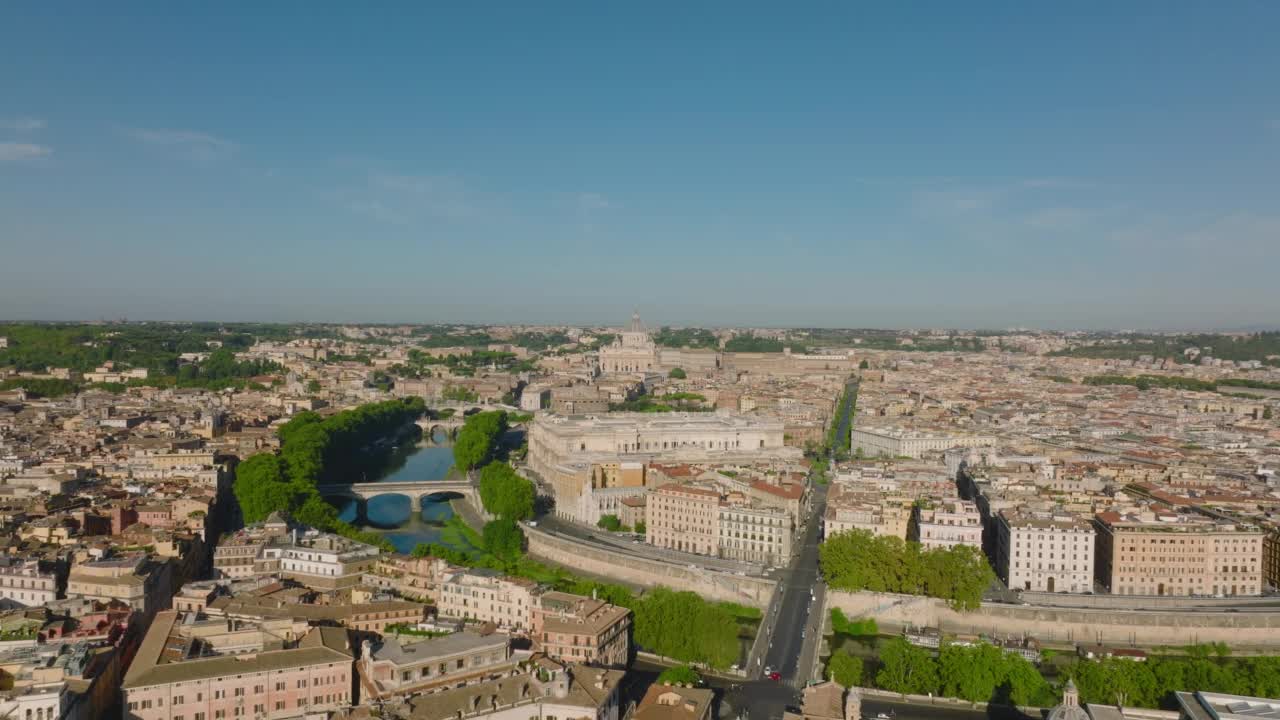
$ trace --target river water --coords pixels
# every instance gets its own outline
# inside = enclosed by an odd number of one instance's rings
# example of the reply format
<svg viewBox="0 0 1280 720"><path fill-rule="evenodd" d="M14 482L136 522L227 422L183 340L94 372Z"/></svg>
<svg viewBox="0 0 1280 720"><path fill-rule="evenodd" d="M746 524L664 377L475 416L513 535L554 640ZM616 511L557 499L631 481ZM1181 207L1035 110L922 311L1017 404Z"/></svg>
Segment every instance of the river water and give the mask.
<svg viewBox="0 0 1280 720"><path fill-rule="evenodd" d="M446 521L453 517L453 510L447 499L434 501L424 498L420 508L412 508L410 499L402 495L384 495L365 501L365 517L359 517L359 505L354 499L334 498L328 500L339 510L340 519L385 536L400 552L409 553L420 543L441 542L441 532ZM373 477L361 480L368 482L382 482L444 480L453 464L452 444L445 433L437 431L435 435L395 449L382 470Z"/></svg>

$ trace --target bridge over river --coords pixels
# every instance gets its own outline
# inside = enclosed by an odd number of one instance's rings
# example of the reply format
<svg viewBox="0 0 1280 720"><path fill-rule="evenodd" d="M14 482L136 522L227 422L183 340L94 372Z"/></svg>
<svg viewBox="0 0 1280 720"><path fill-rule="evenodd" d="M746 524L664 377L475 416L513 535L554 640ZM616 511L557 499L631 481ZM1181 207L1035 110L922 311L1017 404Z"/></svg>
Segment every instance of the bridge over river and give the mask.
<svg viewBox="0 0 1280 720"><path fill-rule="evenodd" d="M392 494L405 496L409 498L414 508L420 509L422 498L444 494L459 494L478 505L475 484L467 478L457 480L397 481L320 485L316 487L320 495L326 497L346 497L366 501L375 497Z"/></svg>

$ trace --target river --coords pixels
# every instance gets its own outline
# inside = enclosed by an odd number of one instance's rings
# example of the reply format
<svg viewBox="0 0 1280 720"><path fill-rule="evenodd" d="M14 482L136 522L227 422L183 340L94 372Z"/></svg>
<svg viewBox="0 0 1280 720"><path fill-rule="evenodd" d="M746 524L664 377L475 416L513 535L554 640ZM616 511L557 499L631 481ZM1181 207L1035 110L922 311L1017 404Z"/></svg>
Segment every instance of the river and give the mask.
<svg viewBox="0 0 1280 720"><path fill-rule="evenodd" d="M421 508L411 508L411 499L402 495L383 495L366 501L365 517L359 517L359 504L353 499L333 498L329 500L339 511L340 519L384 536L401 552L410 553L418 543L443 542L442 531L446 522L455 515L448 499L433 501L424 498ZM453 466L452 443L447 434L439 430L431 437L425 437L415 443L396 448L379 473L361 481L381 482L444 480Z"/></svg>

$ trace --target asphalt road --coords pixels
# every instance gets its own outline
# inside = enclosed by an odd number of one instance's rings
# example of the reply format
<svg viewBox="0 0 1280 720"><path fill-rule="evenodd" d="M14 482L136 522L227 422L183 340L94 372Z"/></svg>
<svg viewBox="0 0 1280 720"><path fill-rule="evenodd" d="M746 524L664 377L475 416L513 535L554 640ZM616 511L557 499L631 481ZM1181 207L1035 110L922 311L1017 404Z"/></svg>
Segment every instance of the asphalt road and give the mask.
<svg viewBox="0 0 1280 720"><path fill-rule="evenodd" d="M821 628L821 617L811 611L815 605L812 598L817 585L818 567L819 523L813 518L820 517L825 504L827 487L819 485L813 489L811 506L813 510L803 534L802 545L792 564L779 580L783 588L783 596L774 616L765 623L769 644L762 664L781 674L784 681L801 688L808 679L807 667L800 667L801 652L806 640L814 638ZM758 677L761 668L751 668L754 677Z"/></svg>

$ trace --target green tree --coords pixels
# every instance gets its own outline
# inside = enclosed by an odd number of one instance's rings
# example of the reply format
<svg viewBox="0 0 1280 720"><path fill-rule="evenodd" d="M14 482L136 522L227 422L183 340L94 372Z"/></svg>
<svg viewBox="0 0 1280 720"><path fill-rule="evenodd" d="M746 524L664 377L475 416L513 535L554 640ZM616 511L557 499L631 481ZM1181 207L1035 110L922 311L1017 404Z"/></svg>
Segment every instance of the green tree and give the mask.
<svg viewBox="0 0 1280 720"><path fill-rule="evenodd" d="M467 472L483 463L489 453L489 440L479 433L467 433L459 431L454 444L453 451L455 464L461 471Z"/></svg>
<svg viewBox="0 0 1280 720"><path fill-rule="evenodd" d="M686 664L667 668L661 672L658 678L658 682L672 685L681 684L685 684L693 686L698 686L702 684L702 679L698 672L690 666Z"/></svg>
<svg viewBox="0 0 1280 720"><path fill-rule="evenodd" d="M676 367L669 371L668 377L675 379L686 379L687 377L686 372L682 368Z"/></svg>
<svg viewBox="0 0 1280 720"><path fill-rule="evenodd" d="M522 556L524 549L524 534L514 520L507 518L501 518L486 523L482 532L484 550L494 556L508 563L514 562Z"/></svg>
<svg viewBox="0 0 1280 720"><path fill-rule="evenodd" d="M491 460L496 450L499 440L508 427L507 413L500 411L490 411L476 414L470 417L459 431L454 446L455 465L464 472L483 465Z"/></svg>
<svg viewBox="0 0 1280 720"><path fill-rule="evenodd" d="M233 492L241 509L242 517L247 524L263 521L273 510L291 510L296 490L286 479L280 459L272 453L261 453L248 457L236 467Z"/></svg>
<svg viewBox="0 0 1280 720"><path fill-rule="evenodd" d="M317 393L321 391L321 385L318 379L310 379L307 384L307 388L308 392L313 393Z"/></svg>
<svg viewBox="0 0 1280 720"><path fill-rule="evenodd" d="M613 532L621 531L622 525L620 519L615 515L608 514L601 516L597 523L598 527Z"/></svg>
<svg viewBox="0 0 1280 720"><path fill-rule="evenodd" d="M859 369L865 370L870 368L869 360L863 359L859 365Z"/></svg>
<svg viewBox="0 0 1280 720"><path fill-rule="evenodd" d="M949 600L957 610L970 610L978 607L983 593L990 584L994 575L980 551L968 546L923 550L917 542L905 542L897 537L872 535L869 531L854 530L832 535L820 546L820 560L824 577L831 587L842 590L923 594Z"/></svg>
<svg viewBox="0 0 1280 720"><path fill-rule="evenodd" d="M894 638L883 645L880 651L881 667L876 677L876 682L879 687L895 692L914 694L924 694L936 692L938 688L938 670L936 661L923 649L912 645L902 638Z"/></svg>
<svg viewBox="0 0 1280 720"><path fill-rule="evenodd" d="M636 645L658 654L689 662L704 663L716 668L726 668L738 659L737 622L731 612L690 592L676 592L664 587L650 589L633 607L635 614L634 632Z"/></svg>
<svg viewBox="0 0 1280 720"><path fill-rule="evenodd" d="M861 659L852 656L846 651L838 648L830 657L827 663L825 676L846 688L854 687L860 684L863 672L863 663Z"/></svg>
<svg viewBox="0 0 1280 720"><path fill-rule="evenodd" d="M1268 419L1268 420L1273 418L1273 411L1271 406L1266 406L1263 411L1263 419Z"/></svg>
<svg viewBox="0 0 1280 720"><path fill-rule="evenodd" d="M479 490L481 501L486 511L500 518L512 520L523 520L532 516L535 494L532 482L518 475L510 465L499 461L485 466L480 475Z"/></svg>
<svg viewBox="0 0 1280 720"><path fill-rule="evenodd" d="M982 643L972 646L944 645L939 653L938 664L942 695L957 697L971 701L990 701L995 695L997 689L1004 680L1004 651L992 645Z"/></svg>
<svg viewBox="0 0 1280 720"><path fill-rule="evenodd" d="M637 521L634 527L634 532L641 535L645 535L647 531L647 524L643 521Z"/></svg>

